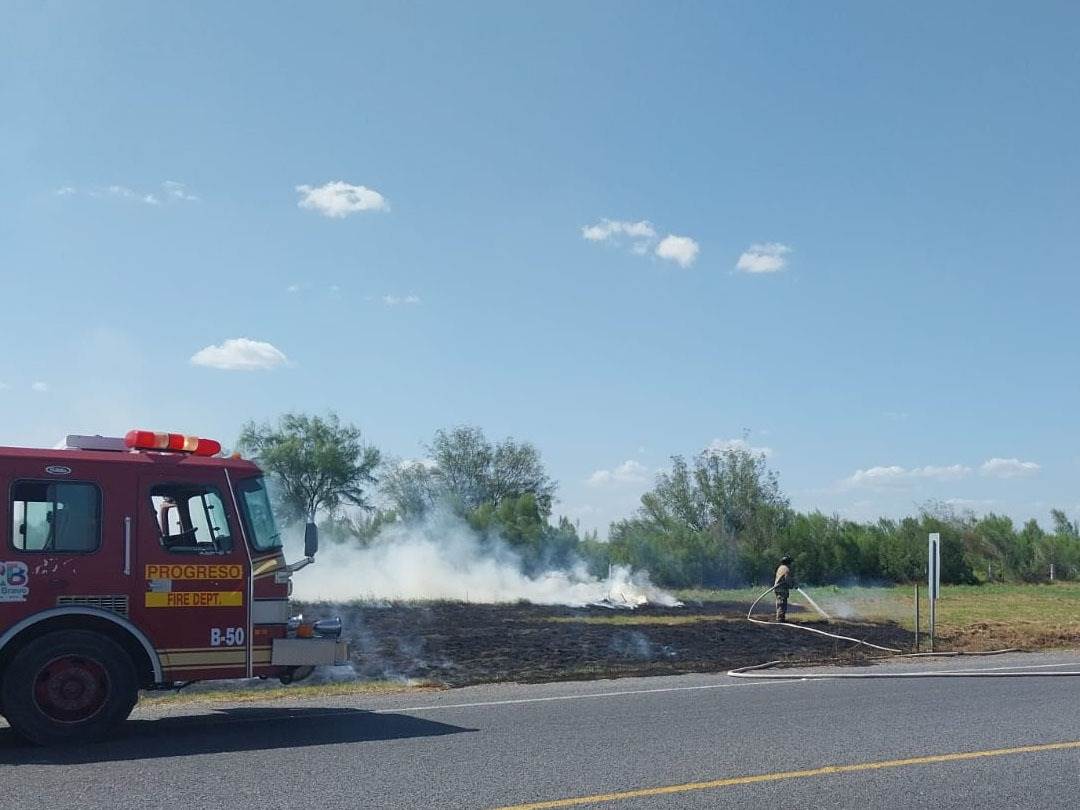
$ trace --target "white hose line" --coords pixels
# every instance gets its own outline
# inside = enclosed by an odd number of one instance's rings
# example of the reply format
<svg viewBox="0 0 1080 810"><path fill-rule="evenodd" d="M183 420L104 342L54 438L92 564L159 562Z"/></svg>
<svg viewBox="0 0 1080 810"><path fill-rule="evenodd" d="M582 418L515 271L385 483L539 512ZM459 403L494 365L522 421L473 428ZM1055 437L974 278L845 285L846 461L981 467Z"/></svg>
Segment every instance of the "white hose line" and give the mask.
<svg viewBox="0 0 1080 810"><path fill-rule="evenodd" d="M1019 672L1002 669L992 671L984 670L962 670L921 672L855 673L760 673L756 671L791 662L779 660L729 670L726 675L739 678L787 680L938 678L1007 677L1080 677L1080 671L1030 672ZM880 646L863 640L827 632L807 626L785 622L770 622L753 618L752 613L757 604L768 594L775 590L775 585L765 590L754 600L747 614L748 621L763 626L782 626L794 628L892 653L898 658L951 657L974 655L997 655L1022 651L1016 648L977 652L954 651L950 652L904 653L899 649ZM800 587L799 592L824 616L828 616Z"/></svg>
<svg viewBox="0 0 1080 810"><path fill-rule="evenodd" d="M758 665L730 670L725 674L738 678L788 680L862 679L946 678L966 678L981 677L985 678L1050 677L1080 677L1080 671L1071 670L1067 671L1041 672L996 670L992 671L976 670L960 670L950 671L867 673L756 673L751 670L786 663L782 661L774 661L764 665Z"/></svg>
<svg viewBox="0 0 1080 810"><path fill-rule="evenodd" d="M752 613L757 604L768 594L775 590L775 585L766 590L753 601L746 618L753 623L765 626L783 626L801 630L832 638L851 642L886 652L902 654L902 650L895 648L881 646L863 640L831 633L803 625L784 622L769 622L753 618Z"/></svg>

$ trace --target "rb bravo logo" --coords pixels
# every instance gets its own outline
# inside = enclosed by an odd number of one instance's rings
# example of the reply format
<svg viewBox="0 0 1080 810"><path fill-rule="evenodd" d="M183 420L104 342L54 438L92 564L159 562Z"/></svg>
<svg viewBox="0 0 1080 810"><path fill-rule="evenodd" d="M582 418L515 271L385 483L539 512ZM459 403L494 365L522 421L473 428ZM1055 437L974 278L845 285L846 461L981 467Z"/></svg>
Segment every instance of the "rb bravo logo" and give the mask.
<svg viewBox="0 0 1080 810"><path fill-rule="evenodd" d="M29 594L29 583L28 568L24 563L15 561L0 562L0 602L18 602L25 601Z"/></svg>

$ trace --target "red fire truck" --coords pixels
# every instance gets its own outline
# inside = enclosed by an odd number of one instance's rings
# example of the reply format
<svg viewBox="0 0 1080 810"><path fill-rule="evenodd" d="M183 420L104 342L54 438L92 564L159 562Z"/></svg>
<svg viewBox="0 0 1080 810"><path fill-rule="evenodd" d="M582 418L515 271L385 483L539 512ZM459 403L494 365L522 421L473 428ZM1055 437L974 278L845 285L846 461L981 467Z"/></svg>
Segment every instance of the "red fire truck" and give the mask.
<svg viewBox="0 0 1080 810"><path fill-rule="evenodd" d="M39 744L100 737L126 718L135 705L139 689L166 688L195 680L274 677L288 683L309 675L315 665L344 663L348 657L339 619L306 624L290 615L291 574L312 561L318 547L315 526L308 524L304 560L287 565L260 468L236 455L222 458L219 442L191 436L136 430L122 438L69 436L66 449L50 450L0 447L0 700L0 712L18 733Z"/></svg>

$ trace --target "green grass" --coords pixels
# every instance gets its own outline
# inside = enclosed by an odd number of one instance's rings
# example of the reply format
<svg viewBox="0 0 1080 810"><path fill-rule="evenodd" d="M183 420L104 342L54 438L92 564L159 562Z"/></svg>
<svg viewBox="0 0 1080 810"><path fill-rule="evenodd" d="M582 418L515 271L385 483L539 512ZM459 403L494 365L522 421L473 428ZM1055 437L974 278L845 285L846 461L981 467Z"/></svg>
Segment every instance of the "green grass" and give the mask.
<svg viewBox="0 0 1080 810"><path fill-rule="evenodd" d="M941 635L971 636L976 630L995 639L1023 646L1060 646L1080 643L1080 583L1057 582L1052 584L998 584L971 586L943 586L937 605L937 629ZM915 590L913 585L880 587L807 586L806 590L826 611L837 618L855 621L892 621L910 630L914 629ZM694 602L721 602L750 603L762 590L756 588L717 590L684 590L677 593L692 611ZM920 586L920 623L924 633L927 629L929 609L926 586ZM757 610L767 614L772 599L765 598ZM792 592L791 604L805 604L800 594Z"/></svg>
<svg viewBox="0 0 1080 810"><path fill-rule="evenodd" d="M1080 584L1061 583L1052 585L1017 585L943 586L937 605L937 626L943 630L962 630L978 623L1026 624L1031 623L1057 626L1064 622L1080 622ZM833 610L841 616L847 607L855 618L896 621L909 628L914 628L914 586L898 586L886 588L840 588L828 586L806 590L827 611ZM921 619L925 624L929 608L926 588L920 588L920 605Z"/></svg>
<svg viewBox="0 0 1080 810"><path fill-rule="evenodd" d="M1052 585L1004 585L958 586L943 588L942 596L938 603L938 621L948 626L960 626L987 621L1012 623L1023 622L1049 623L1080 622L1080 584L1060 583Z"/></svg>

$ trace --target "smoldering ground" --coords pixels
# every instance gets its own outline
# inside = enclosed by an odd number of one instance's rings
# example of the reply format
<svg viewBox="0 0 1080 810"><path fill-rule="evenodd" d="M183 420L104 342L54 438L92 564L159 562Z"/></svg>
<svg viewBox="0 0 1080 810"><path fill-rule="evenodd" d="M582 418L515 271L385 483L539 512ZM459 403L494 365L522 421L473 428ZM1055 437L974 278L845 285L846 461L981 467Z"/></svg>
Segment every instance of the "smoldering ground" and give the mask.
<svg viewBox="0 0 1080 810"><path fill-rule="evenodd" d="M488 657L482 646L443 644L444 633L427 633L458 605L477 606L469 615L485 615L485 623L532 606L596 607L602 610L638 609L647 604L677 609L682 604L672 595L652 585L647 574L616 566L603 579L591 575L581 561L527 575L522 558L497 536L481 535L449 510L436 510L421 520L386 525L369 544L329 543L319 552L316 564L295 575L293 597L299 608L313 615L341 615L346 621L346 635L352 647L352 664L358 677L409 681L431 679L454 683L462 670L472 672L473 656ZM293 559L303 547L295 533L286 539L286 553ZM391 615L407 615L409 620L401 623L386 619ZM490 635L490 628L473 627L478 636Z"/></svg>
<svg viewBox="0 0 1080 810"><path fill-rule="evenodd" d="M498 681L534 682L719 671L769 660L823 660L838 655L857 660L864 654L845 643L779 626L760 626L747 623L745 602L706 602L684 608L644 606L632 611L614 611L601 607L573 607L519 603L485 604L449 602L362 604L364 603L299 603L296 608L313 618L341 616L351 647L351 662L358 677L455 686ZM820 622L812 625L893 646L910 643L910 633L897 625L834 621L830 626ZM789 613L801 619L810 613L793 604Z"/></svg>
<svg viewBox="0 0 1080 810"><path fill-rule="evenodd" d="M294 608L308 619L341 616L351 649L350 663L356 678L457 686L492 681L535 681L712 671L777 659L827 658L846 650L829 639L781 628L763 628L745 622L745 603L707 602L684 608L675 597L652 585L646 573L617 568L605 579L590 576L582 564L526 575L521 559L505 543L478 535L461 519L442 511L419 523L397 523L384 528L369 545L325 543L314 564L294 575ZM851 629L884 642L903 643L907 635L897 626L851 624ZM299 555L298 540L294 537L287 545L289 560ZM792 605L793 616L802 610Z"/></svg>

